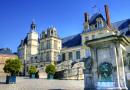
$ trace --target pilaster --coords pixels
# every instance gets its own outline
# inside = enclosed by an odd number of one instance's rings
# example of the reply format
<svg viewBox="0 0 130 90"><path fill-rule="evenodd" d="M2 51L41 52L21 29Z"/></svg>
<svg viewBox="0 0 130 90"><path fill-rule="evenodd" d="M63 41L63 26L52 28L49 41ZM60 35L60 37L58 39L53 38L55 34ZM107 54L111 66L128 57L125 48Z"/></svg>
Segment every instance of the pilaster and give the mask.
<svg viewBox="0 0 130 90"><path fill-rule="evenodd" d="M117 57L118 61L119 75L120 87L122 88L126 88L126 84L125 75L124 64L122 52L121 44L118 43L117 46Z"/></svg>

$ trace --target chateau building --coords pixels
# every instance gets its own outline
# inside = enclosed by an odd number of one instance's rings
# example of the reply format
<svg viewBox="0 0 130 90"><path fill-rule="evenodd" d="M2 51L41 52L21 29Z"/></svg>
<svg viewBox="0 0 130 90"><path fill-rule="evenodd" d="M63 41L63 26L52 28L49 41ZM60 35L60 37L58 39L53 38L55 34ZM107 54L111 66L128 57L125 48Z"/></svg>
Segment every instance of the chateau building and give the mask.
<svg viewBox="0 0 130 90"><path fill-rule="evenodd" d="M22 38L21 43L18 48L18 56L22 62L23 67L22 68L23 75L28 75L28 71L29 67L34 66L38 68L42 68L49 64L50 63L56 65L57 71L58 72L66 70L70 70L66 72L63 74L67 74L62 78L66 77L77 76L77 73L80 74L79 78L84 79L83 70L82 70L85 66L84 67L84 62L86 62L86 59L90 57L90 48L85 45L85 41L91 40L96 38L96 37L105 33L106 34L110 33L108 32L113 32L116 34L123 34L130 38L130 19L125 20L114 23L111 23L110 21L110 17L108 8L105 4L106 16L106 20L102 15L100 12L95 14L89 19L89 14L87 13L83 14L85 15L85 23L84 21L83 26L84 30L82 31L81 29L81 33L67 37L61 39L57 33L57 29L55 28L53 28L53 26L48 28L46 32L44 29L38 38L38 33L36 30L36 26L34 21L33 19L33 23L31 25L31 29L30 33L28 33L24 40ZM128 48L127 47L127 52L130 52L130 49ZM74 72L75 72L76 72L75 75ZM74 69L75 67L75 71ZM77 69L78 67L78 71Z"/></svg>

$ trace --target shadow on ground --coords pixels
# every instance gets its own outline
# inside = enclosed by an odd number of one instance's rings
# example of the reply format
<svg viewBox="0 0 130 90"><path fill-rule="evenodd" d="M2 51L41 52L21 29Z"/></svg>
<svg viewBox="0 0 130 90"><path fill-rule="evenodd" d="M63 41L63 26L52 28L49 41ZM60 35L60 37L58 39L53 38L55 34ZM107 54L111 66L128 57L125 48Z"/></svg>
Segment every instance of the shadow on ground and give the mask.
<svg viewBox="0 0 130 90"><path fill-rule="evenodd" d="M6 84L6 82L0 82L0 84Z"/></svg>

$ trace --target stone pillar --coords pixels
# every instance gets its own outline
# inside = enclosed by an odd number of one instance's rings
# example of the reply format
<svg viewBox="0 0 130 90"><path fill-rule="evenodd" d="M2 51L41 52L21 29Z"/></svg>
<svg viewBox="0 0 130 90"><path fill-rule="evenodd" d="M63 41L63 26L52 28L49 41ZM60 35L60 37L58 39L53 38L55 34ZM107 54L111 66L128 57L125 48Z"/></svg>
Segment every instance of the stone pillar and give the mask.
<svg viewBox="0 0 130 90"><path fill-rule="evenodd" d="M118 61L116 57L116 50L115 46L110 46L110 53L112 62L112 66L115 68L112 70L113 76L112 75L113 79L113 82L115 82L115 87L119 87L120 88L119 73L118 75L119 71L118 67L117 64L118 66Z"/></svg>
<svg viewBox="0 0 130 90"><path fill-rule="evenodd" d="M120 86L122 89L126 89L127 88L126 85L125 72L124 68L124 64L122 52L121 44L118 43L117 46L117 56L118 62L119 74L119 78Z"/></svg>
<svg viewBox="0 0 130 90"><path fill-rule="evenodd" d="M73 60L75 61L76 60L75 55L75 50L73 50Z"/></svg>
<svg viewBox="0 0 130 90"><path fill-rule="evenodd" d="M51 38L50 43L50 47L52 50L53 46L53 43Z"/></svg>
<svg viewBox="0 0 130 90"><path fill-rule="evenodd" d="M68 52L66 52L65 55L65 60L69 60L68 56L69 56Z"/></svg>
<svg viewBox="0 0 130 90"><path fill-rule="evenodd" d="M50 53L50 59L52 64L54 65L54 51L52 50L48 53Z"/></svg>
<svg viewBox="0 0 130 90"><path fill-rule="evenodd" d="M91 56L93 64L92 67L92 81L93 87L97 86L98 78L97 64L97 57L96 59L97 55L96 49L91 49L91 53L92 57Z"/></svg>

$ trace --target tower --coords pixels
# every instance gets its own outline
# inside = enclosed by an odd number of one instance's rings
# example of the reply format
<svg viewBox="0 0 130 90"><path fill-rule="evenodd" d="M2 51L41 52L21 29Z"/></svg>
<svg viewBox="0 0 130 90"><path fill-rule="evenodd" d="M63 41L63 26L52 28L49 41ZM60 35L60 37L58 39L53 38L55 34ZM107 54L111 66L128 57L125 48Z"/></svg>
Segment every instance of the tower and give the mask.
<svg viewBox="0 0 130 90"><path fill-rule="evenodd" d="M28 32L27 39L27 60L29 60L29 56L32 55L39 53L38 52L38 33L36 31L36 25L34 19L31 25L31 30L29 34Z"/></svg>

